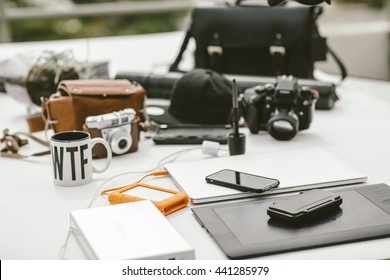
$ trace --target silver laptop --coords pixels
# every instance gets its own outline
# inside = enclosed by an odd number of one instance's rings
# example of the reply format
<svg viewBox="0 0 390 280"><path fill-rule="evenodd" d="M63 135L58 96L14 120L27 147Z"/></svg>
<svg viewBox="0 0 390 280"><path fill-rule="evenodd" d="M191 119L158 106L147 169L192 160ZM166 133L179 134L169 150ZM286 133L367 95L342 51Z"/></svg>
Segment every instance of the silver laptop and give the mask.
<svg viewBox="0 0 390 280"><path fill-rule="evenodd" d="M193 204L207 203L240 198L247 198L261 195L282 193L309 189L366 182L367 176L349 164L334 155L325 149L316 147L312 148L299 149L283 151L220 157L195 161L170 163L165 166L178 188L182 191L188 194ZM229 169L277 179L280 181L280 186L262 194L250 192L243 192L229 188L206 183L205 177L222 169Z"/></svg>

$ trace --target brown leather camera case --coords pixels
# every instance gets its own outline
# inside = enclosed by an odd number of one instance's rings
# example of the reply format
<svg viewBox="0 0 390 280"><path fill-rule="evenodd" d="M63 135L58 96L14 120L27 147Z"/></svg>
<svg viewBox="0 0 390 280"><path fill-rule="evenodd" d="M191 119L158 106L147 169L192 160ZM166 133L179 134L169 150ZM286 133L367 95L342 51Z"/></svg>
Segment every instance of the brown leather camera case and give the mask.
<svg viewBox="0 0 390 280"><path fill-rule="evenodd" d="M144 88L137 84L133 84L127 80L102 80L64 80L58 85L57 92L51 95L43 104L44 114L52 126L55 132L74 130L83 130L83 126L87 117L92 116L109 113L127 108L133 108L136 112L138 117L143 121L144 119L143 113L145 92Z"/></svg>

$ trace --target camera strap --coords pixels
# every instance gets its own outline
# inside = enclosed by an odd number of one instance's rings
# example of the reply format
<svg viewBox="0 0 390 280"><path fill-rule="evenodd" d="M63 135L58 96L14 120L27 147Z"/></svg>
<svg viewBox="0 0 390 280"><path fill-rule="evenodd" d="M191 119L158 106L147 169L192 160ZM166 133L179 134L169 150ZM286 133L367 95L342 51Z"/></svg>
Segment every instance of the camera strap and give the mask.
<svg viewBox="0 0 390 280"><path fill-rule="evenodd" d="M1 157L6 157L10 158L23 159L30 157L35 157L42 156L50 154L50 150L45 150L40 152L34 153L27 155L20 154L19 151L20 147L24 146L28 144L28 140L20 138L20 136L24 136L29 138L34 141L48 148L50 145L49 143L29 133L19 132L13 133L15 134L10 134L8 129L3 129L3 137L0 139L2 147L1 152Z"/></svg>

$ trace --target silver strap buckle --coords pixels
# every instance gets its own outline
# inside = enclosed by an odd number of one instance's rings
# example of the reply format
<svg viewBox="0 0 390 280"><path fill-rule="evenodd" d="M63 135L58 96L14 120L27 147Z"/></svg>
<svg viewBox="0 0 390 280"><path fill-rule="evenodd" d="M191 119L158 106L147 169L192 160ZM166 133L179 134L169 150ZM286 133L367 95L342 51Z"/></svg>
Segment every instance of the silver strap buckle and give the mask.
<svg viewBox="0 0 390 280"><path fill-rule="evenodd" d="M221 55L223 54L223 50L221 46L208 46L207 49L209 55L217 54Z"/></svg>
<svg viewBox="0 0 390 280"><path fill-rule="evenodd" d="M277 53L278 53L284 56L286 52L286 51L285 47L281 46L270 46L270 51L271 55L273 55Z"/></svg>

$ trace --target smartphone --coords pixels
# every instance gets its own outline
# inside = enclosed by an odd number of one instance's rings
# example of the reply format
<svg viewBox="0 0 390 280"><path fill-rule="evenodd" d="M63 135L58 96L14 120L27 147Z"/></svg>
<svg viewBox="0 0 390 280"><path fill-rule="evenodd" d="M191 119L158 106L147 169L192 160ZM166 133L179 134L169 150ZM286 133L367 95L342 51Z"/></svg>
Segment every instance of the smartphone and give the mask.
<svg viewBox="0 0 390 280"><path fill-rule="evenodd" d="M279 185L279 181L277 179L269 178L257 175L236 171L228 169L224 169L210 175L205 178L206 182L213 184L231 188L243 191L248 191L261 193L276 187Z"/></svg>

